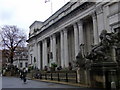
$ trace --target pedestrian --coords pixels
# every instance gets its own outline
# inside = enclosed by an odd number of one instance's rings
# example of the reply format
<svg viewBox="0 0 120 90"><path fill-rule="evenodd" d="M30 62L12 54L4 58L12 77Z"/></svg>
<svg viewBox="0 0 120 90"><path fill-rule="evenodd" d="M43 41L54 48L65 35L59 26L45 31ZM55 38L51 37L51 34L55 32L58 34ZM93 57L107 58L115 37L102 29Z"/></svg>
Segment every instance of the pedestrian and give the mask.
<svg viewBox="0 0 120 90"><path fill-rule="evenodd" d="M26 74L24 72L23 77L23 82L26 83Z"/></svg>
<svg viewBox="0 0 120 90"><path fill-rule="evenodd" d="M26 80L26 75L27 73L25 69L23 71L23 81L25 85L27 78Z"/></svg>
<svg viewBox="0 0 120 90"><path fill-rule="evenodd" d="M20 77L22 80L22 73L20 71Z"/></svg>
<svg viewBox="0 0 120 90"><path fill-rule="evenodd" d="M20 75L21 81L23 78L23 72L24 71L20 70Z"/></svg>

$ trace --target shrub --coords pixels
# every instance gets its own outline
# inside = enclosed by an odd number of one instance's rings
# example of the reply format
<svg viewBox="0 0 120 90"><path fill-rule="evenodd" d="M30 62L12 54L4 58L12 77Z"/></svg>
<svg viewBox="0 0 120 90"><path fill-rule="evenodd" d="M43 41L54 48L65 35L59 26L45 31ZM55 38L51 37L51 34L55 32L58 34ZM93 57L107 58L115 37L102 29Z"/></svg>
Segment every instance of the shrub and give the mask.
<svg viewBox="0 0 120 90"><path fill-rule="evenodd" d="M57 67L57 64L55 63L51 63L51 67Z"/></svg>

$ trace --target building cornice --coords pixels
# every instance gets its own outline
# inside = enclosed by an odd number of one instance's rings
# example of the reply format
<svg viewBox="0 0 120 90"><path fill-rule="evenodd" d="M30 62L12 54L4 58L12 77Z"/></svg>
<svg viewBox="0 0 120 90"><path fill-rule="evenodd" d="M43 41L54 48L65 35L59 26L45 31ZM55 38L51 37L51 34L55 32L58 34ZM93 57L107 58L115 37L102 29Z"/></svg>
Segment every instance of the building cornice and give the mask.
<svg viewBox="0 0 120 90"><path fill-rule="evenodd" d="M43 25L40 29L39 28L37 32L35 32L31 35L30 36L28 40L27 41L28 43L31 39L32 41L32 38L38 37L36 36L38 35L42 32L46 30L47 30L47 28L51 27L53 25L57 22L62 19L73 11L79 7L81 7L78 9L82 9L80 10L85 9L81 6L85 3L89 3L87 2L81 2L83 3L77 2L69 2L61 8L55 13L51 16L45 21L44 20Z"/></svg>

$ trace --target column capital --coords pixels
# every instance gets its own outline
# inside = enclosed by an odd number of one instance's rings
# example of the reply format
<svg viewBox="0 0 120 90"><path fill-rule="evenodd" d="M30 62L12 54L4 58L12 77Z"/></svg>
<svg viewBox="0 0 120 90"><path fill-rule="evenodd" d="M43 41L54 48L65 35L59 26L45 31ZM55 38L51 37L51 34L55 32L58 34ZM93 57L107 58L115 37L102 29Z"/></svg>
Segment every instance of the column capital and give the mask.
<svg viewBox="0 0 120 90"><path fill-rule="evenodd" d="M63 35L64 33L63 29L62 31L61 29L60 34Z"/></svg>
<svg viewBox="0 0 120 90"><path fill-rule="evenodd" d="M77 23L74 23L73 26L75 28L77 28Z"/></svg>
<svg viewBox="0 0 120 90"><path fill-rule="evenodd" d="M91 14L92 18L95 19L97 18L97 15L95 11L94 10Z"/></svg>
<svg viewBox="0 0 120 90"><path fill-rule="evenodd" d="M37 45L41 44L39 43L41 42L37 42Z"/></svg>
<svg viewBox="0 0 120 90"><path fill-rule="evenodd" d="M56 33L55 32L52 36L52 37L56 37Z"/></svg>
<svg viewBox="0 0 120 90"><path fill-rule="evenodd" d="M42 41L42 42L46 42L47 40L45 37Z"/></svg>
<svg viewBox="0 0 120 90"><path fill-rule="evenodd" d="M83 20L81 19L77 22L78 24L78 26L82 26L83 24Z"/></svg>
<svg viewBox="0 0 120 90"><path fill-rule="evenodd" d="M64 31L62 30L59 32L62 33Z"/></svg>
<svg viewBox="0 0 120 90"><path fill-rule="evenodd" d="M56 36L55 32L54 34L51 35L50 38L51 39L55 38Z"/></svg>
<svg viewBox="0 0 120 90"><path fill-rule="evenodd" d="M44 44L45 39L43 39L42 41Z"/></svg>
<svg viewBox="0 0 120 90"><path fill-rule="evenodd" d="M54 37L51 35L50 38L51 39Z"/></svg>
<svg viewBox="0 0 120 90"><path fill-rule="evenodd" d="M67 33L67 28L64 28L63 32L66 33Z"/></svg>
<svg viewBox="0 0 120 90"><path fill-rule="evenodd" d="M101 5L97 7L96 8L96 13L99 14L103 13L103 9Z"/></svg>

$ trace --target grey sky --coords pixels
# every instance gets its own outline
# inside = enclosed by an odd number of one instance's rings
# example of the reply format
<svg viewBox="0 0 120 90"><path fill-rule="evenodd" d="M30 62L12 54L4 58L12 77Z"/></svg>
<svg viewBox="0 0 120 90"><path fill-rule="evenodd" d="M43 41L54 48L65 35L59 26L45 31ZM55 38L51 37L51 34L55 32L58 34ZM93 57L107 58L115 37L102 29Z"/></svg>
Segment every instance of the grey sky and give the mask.
<svg viewBox="0 0 120 90"><path fill-rule="evenodd" d="M51 14L51 2L49 2L45 3L45 0L0 0L0 26L5 25L15 25L19 27L20 28L24 29L27 34L28 34L29 30L29 27L35 20L42 21L46 20ZM53 14L56 11L66 3L70 0L52 0L52 4Z"/></svg>

